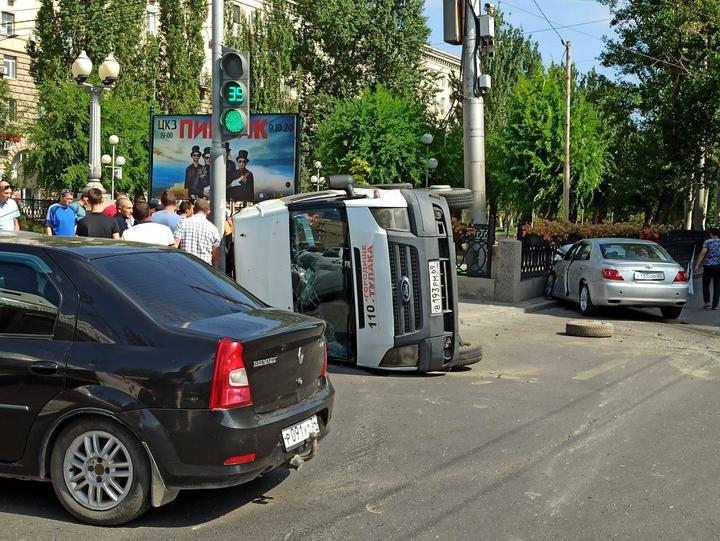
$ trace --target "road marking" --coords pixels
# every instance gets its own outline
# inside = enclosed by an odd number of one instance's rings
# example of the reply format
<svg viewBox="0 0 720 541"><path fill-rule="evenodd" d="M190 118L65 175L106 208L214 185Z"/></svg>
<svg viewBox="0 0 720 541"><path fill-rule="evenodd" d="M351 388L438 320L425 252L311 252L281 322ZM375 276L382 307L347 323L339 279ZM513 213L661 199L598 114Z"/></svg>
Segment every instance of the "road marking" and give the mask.
<svg viewBox="0 0 720 541"><path fill-rule="evenodd" d="M592 369L586 371L580 372L575 376L573 378L574 380L585 381L589 380L595 377L627 363L628 361L625 359L616 359L605 363Z"/></svg>

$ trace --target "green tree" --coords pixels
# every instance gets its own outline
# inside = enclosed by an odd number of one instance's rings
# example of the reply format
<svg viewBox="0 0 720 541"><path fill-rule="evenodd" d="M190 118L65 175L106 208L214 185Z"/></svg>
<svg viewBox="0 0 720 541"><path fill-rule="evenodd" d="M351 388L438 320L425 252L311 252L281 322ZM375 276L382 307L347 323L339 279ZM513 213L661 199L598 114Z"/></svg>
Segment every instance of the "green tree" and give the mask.
<svg viewBox="0 0 720 541"><path fill-rule="evenodd" d="M529 76L521 76L508 102L508 124L493 137L488 147L488 162L495 163L499 204L529 218L533 211L539 216L556 218L561 206L564 156L565 88L565 69L553 64L547 72L537 71ZM602 179L606 164L606 142L598 114L574 84L571 127L571 212L576 215L579 209L587 209Z"/></svg>
<svg viewBox="0 0 720 541"><path fill-rule="evenodd" d="M296 7L298 19L296 27L297 53L295 63L302 71L303 80L301 102L305 125L309 134L313 133L317 121L333 109L335 101L356 97L367 87L374 88L383 86L395 95L421 98L422 82L428 75L422 67L422 52L430 32L422 12L424 2L420 0L298 0Z"/></svg>
<svg viewBox="0 0 720 541"><path fill-rule="evenodd" d="M198 79L204 60L202 25L207 13L207 3L201 0L160 0L160 36L147 35L144 30L145 3L122 0L43 0L38 11L36 30L37 39L28 44L32 72L38 91L38 119L30 130L29 139L33 148L29 154L28 171L37 173L39 185L56 190L62 187L82 188L87 182L88 116L89 96L70 79L70 66L81 50L85 50L97 67L109 53L113 52L121 67L119 79L110 92L102 95L102 145L107 151L106 140L111 133L120 136L118 150L127 160L117 189L131 191L138 187L147 188L149 159L149 115L159 111L181 113L198 112L200 101ZM88 82L98 85L96 69Z"/></svg>
<svg viewBox="0 0 720 541"><path fill-rule="evenodd" d="M205 51L202 31L208 12L208 0L160 0L158 58L160 69L156 88L160 110L165 113L180 114L197 113L200 106L200 95L199 80L205 60Z"/></svg>
<svg viewBox="0 0 720 541"><path fill-rule="evenodd" d="M249 18L242 15L237 23L233 22L231 6L227 5L226 14L225 42L228 47L250 51L251 76L250 106L252 113L283 113L296 111L298 83L297 73L293 68L293 56L296 46L293 24L288 2L281 0L268 0L263 11L255 10Z"/></svg>
<svg viewBox="0 0 720 541"><path fill-rule="evenodd" d="M645 169L657 180L647 188L649 193L659 194L654 215L658 221L671 221L679 217L677 195L683 193L686 199L685 212L687 226L694 208L696 227L701 226L710 179L717 176L718 148L720 137L720 15L720 2L716 0L670 0L658 3L634 1L603 0L613 14L613 26L619 38L608 41L603 57L604 64L616 67L629 80L639 99L633 117L641 142L645 143Z"/></svg>
<svg viewBox="0 0 720 541"><path fill-rule="evenodd" d="M345 173L356 169L362 171L365 176L364 180L374 184L404 182L419 183L424 174L424 150L420 139L427 128L421 106L411 98L394 97L385 87L380 86L375 90L366 89L359 97L338 101L333 111L319 124L315 140L316 156L322 161L326 174Z"/></svg>

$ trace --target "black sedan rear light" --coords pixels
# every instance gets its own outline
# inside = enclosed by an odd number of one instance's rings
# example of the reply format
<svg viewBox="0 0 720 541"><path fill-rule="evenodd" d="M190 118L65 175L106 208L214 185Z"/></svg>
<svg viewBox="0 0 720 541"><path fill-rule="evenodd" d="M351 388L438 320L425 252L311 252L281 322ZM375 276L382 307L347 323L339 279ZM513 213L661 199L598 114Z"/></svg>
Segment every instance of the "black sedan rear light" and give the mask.
<svg viewBox="0 0 720 541"><path fill-rule="evenodd" d="M253 404L252 396L243 357L244 347L242 343L224 338L219 341L216 357L214 374L211 391L210 408L214 410L235 408L248 406Z"/></svg>

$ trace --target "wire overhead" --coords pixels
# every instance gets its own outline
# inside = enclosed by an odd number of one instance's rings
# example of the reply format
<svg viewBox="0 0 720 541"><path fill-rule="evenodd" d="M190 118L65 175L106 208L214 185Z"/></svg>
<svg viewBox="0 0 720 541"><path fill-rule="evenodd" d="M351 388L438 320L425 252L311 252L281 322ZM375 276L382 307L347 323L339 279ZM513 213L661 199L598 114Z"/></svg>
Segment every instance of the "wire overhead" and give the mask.
<svg viewBox="0 0 720 541"><path fill-rule="evenodd" d="M538 0L533 0L533 2L544 18L550 26L555 32L559 38L562 44L565 45L565 42L560 34L553 24L548 18L541 8L540 7L537 1Z"/></svg>

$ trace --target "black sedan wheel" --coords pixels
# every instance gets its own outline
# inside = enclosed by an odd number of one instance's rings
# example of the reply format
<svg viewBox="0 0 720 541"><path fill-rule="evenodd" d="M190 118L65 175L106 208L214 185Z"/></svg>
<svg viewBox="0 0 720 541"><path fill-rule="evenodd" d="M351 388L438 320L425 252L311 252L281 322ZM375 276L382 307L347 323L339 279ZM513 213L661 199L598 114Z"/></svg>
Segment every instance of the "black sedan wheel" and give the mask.
<svg viewBox="0 0 720 541"><path fill-rule="evenodd" d="M132 520L146 511L149 506L150 486L150 474L147 456L135 437L125 429L111 421L100 417L85 417L67 426L58 437L52 450L51 463L51 474L54 490L62 505L75 517L85 522L98 525L119 525Z"/></svg>

